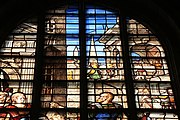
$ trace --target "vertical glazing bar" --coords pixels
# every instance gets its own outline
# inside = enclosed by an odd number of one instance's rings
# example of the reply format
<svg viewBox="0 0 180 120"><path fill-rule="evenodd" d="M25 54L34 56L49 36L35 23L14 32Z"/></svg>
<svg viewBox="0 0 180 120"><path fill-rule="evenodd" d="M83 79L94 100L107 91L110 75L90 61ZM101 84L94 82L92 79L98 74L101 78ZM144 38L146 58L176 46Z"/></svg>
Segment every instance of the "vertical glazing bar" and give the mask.
<svg viewBox="0 0 180 120"><path fill-rule="evenodd" d="M84 0L79 0L79 9L80 7L79 12L79 32L80 48L80 96L81 94L80 99L80 110L81 108L80 112L81 120L85 120L89 119L86 117L88 116L87 113L87 81L86 64L86 45L85 28L85 11Z"/></svg>
<svg viewBox="0 0 180 120"><path fill-rule="evenodd" d="M123 62L124 66L125 70L124 68L125 79L127 95L130 95L127 97L128 103L128 110L129 108L128 113L129 111L128 115L128 119L131 120L137 120L137 116L135 103L134 88L132 76L130 60L129 51L129 47L127 33L126 19L125 17L121 15L120 18L120 27L122 43L122 48Z"/></svg>
<svg viewBox="0 0 180 120"><path fill-rule="evenodd" d="M38 115L41 111L41 104L40 100L41 96L41 91L44 78L43 75L43 59L44 55L43 57L44 40L44 32L45 26L44 11L40 11L43 12L39 14L38 17L38 23L37 34L36 51L35 56L36 54L35 59L35 68L34 72L35 71L33 87L33 92L32 107L31 116L31 120L38 120Z"/></svg>

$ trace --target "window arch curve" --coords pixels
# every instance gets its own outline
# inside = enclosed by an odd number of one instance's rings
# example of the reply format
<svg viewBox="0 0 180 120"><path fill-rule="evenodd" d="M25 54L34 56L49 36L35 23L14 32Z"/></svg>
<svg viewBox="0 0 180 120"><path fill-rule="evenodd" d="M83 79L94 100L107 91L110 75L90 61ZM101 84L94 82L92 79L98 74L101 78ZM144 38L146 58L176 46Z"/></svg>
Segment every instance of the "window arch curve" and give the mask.
<svg viewBox="0 0 180 120"><path fill-rule="evenodd" d="M175 102L173 101L174 97L171 84L171 78L169 75L169 69L166 60L164 50L155 35L140 23L133 19L129 19L128 16L122 15L115 11L95 6L86 6L82 10L81 6L68 6L64 8L52 9L46 11L45 15L38 18L29 19L17 27L11 34L1 47L2 63L10 64L12 68L8 66L2 66L0 67L7 70L14 70L18 73L18 77L11 79L7 81L9 88L13 88L12 92L1 90L9 97L11 101L5 101L4 107L15 106L15 110L22 108L23 114L14 116L9 113L5 117L22 117L26 117L37 108L38 110L39 119L49 119L57 117L67 119L109 119L110 116L113 119L131 119L137 117L143 119L144 115L148 115L152 118L161 119L178 119ZM23 98L27 100L25 105L19 107L17 103L13 102L12 96L17 93ZM107 103L103 100L107 98L114 103ZM16 74L11 72L7 75L12 76ZM35 107L37 103L41 103Z"/></svg>

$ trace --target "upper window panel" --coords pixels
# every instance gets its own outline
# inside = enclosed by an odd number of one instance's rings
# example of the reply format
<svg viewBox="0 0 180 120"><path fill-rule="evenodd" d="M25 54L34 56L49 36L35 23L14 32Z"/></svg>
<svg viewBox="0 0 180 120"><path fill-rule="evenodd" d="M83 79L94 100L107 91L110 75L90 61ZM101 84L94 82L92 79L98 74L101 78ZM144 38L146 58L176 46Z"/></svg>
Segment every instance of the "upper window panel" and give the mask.
<svg viewBox="0 0 180 120"><path fill-rule="evenodd" d="M135 81L170 81L169 73L168 70L167 63L165 59L165 54L163 49L160 43L156 37L146 28L141 24L134 20L129 20L128 22L129 42L129 46L130 52L132 59L131 58L132 69L132 73Z"/></svg>

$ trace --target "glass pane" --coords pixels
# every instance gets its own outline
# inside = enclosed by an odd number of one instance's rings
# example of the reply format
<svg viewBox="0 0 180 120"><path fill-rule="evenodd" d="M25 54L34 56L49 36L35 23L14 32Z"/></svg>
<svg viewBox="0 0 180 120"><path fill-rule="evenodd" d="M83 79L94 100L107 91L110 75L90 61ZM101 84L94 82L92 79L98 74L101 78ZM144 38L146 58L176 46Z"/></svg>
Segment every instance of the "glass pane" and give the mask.
<svg viewBox="0 0 180 120"><path fill-rule="evenodd" d="M36 36L37 30L37 18L33 18L28 20L16 27L13 31L8 37L2 45L0 51L0 105L1 111L0 115L0 119L27 119L31 116L29 115L32 102L32 93L33 85L32 80L34 79L35 55L36 44L37 34ZM21 110L18 110L18 108L21 108Z"/></svg>
<svg viewBox="0 0 180 120"><path fill-rule="evenodd" d="M169 73L167 65L165 58L165 54L163 49L157 38L146 29L145 28L144 26L134 20L129 20L128 23L128 32L130 33L128 37L129 37L129 45L131 60L132 72L134 80L141 81L170 81ZM135 30L139 32L137 33L139 34L131 33L131 28L132 30L135 23L137 27L138 26L142 26L135 29Z"/></svg>
<svg viewBox="0 0 180 120"><path fill-rule="evenodd" d="M56 82L49 83L45 83L43 86L42 93L41 102L42 100L42 107L45 108L79 108L80 106L80 86L79 82L60 82L56 81Z"/></svg>
<svg viewBox="0 0 180 120"><path fill-rule="evenodd" d="M39 120L80 120L80 115L78 113L72 112L68 112L54 111L48 111L46 112L42 112L40 118L39 116Z"/></svg>
<svg viewBox="0 0 180 120"><path fill-rule="evenodd" d="M113 23L113 25L106 23L108 22L102 23L100 28L99 25L95 23L93 24L86 24L86 30L88 30L92 29L94 31L92 32L87 33L86 39L87 59L87 65L88 71L87 69L88 76L86 77L90 80L124 80L123 64L122 59L122 49L121 45L120 34L119 25L117 21ZM107 14L104 14L104 19L107 19ZM98 21L98 20L93 17L91 19ZM90 17L87 13L87 18L90 18L91 16ZM119 20L117 19L119 18L115 17L113 18ZM93 25L94 27L90 26Z"/></svg>
<svg viewBox="0 0 180 120"><path fill-rule="evenodd" d="M87 66L88 93L88 109L98 109L98 112L93 112L93 111L89 113L89 119L115 119L119 120L122 118L126 118L120 110L127 107L126 87L124 81L124 76L122 56L122 49L120 36L119 19L114 11L114 13L104 9L92 7L88 6L86 14L86 34ZM113 109L120 109L117 111L112 113ZM110 113L108 109L112 109Z"/></svg>
<svg viewBox="0 0 180 120"><path fill-rule="evenodd" d="M88 88L89 97L88 95L89 106L88 108L94 109L98 107L99 106L93 106L97 104L96 103L101 105L102 104L104 103L105 105L98 108L105 109L112 109L117 107L120 108L127 108L127 101L126 92L126 88L124 83L117 82L113 83L109 82L101 83L102 82L97 82L94 84L93 82L89 82L88 86L89 90ZM116 106L108 106L110 104L115 105ZM113 104L112 103L113 101ZM107 107L106 105L107 104Z"/></svg>
<svg viewBox="0 0 180 120"><path fill-rule="evenodd" d="M127 84L133 84L134 86L136 109L142 111L138 112L138 118L142 120L147 119L155 119L159 120L168 119L178 120L177 115L173 113L176 108L173 91L171 85L171 79L169 75L168 65L165 56L165 51L155 35L147 28L135 20L127 18L127 28L129 44L129 52L133 82L129 83L125 80L122 51L122 45L120 35L121 34L119 20L119 15L114 11L107 10L103 8L91 6L86 6L85 13L85 36L81 37L86 39L86 59L86 68L80 68L80 47L80 37L79 10L78 6L67 6L46 11L45 22L45 30L43 48L43 71L43 81L40 101L42 109L39 119L48 120L80 120L80 88L80 71L86 69L87 75L87 84L88 93L83 97L87 97L88 106L83 106L88 113L88 119L99 120L127 120L129 115L127 98L130 96L126 91ZM37 30L37 18L32 18L19 25L8 37L1 47L0 52L0 110L0 119L13 119L22 120L30 118L30 111L32 100L34 73ZM168 111L163 110L168 108Z"/></svg>
<svg viewBox="0 0 180 120"><path fill-rule="evenodd" d="M128 24L127 28L127 32L133 35L137 35L135 36L147 34L152 34L150 30L145 27L141 24L139 24L136 20L128 18L127 17L128 22L127 26Z"/></svg>
<svg viewBox="0 0 180 120"><path fill-rule="evenodd" d="M160 112L143 112L145 113L142 112L140 113L138 113L138 118L141 120L179 120L177 115L176 114L163 112L162 113Z"/></svg>
<svg viewBox="0 0 180 120"><path fill-rule="evenodd" d="M44 76L45 80L43 86L41 94L41 106L44 108L50 108L54 111L54 108L69 108L80 108L80 64L79 66L80 61L79 32L79 25L78 10L71 6L54 10L51 10L51 12L47 12L46 17L46 24L44 48L44 58L45 56L44 65ZM44 114L49 119L54 119L56 118L61 119L65 118L72 119L77 119L79 115L75 114L71 111L70 113L62 112L58 109L57 112L52 112ZM55 116L54 114L58 115L59 117ZM54 13L56 11L59 13Z"/></svg>
<svg viewBox="0 0 180 120"><path fill-rule="evenodd" d="M79 80L80 78L79 53L79 27L78 12L71 12L74 11L78 11L74 9L70 9L72 6L68 9L59 9L62 13L57 14L47 13L46 18L46 33L45 38L44 55L46 56L45 63L45 80ZM73 20L77 21L75 22L69 22ZM67 12L67 15L65 15L65 12ZM63 13L64 10L64 15Z"/></svg>
<svg viewBox="0 0 180 120"><path fill-rule="evenodd" d="M27 33L30 34L28 33L34 34L32 33L36 34L37 32L37 18L35 17L30 19L29 19L24 22L16 27L16 28L11 32L15 34L16 33Z"/></svg>
<svg viewBox="0 0 180 120"><path fill-rule="evenodd" d="M132 73L134 82L135 96L136 107L144 109L144 108L153 109L166 109L176 109L176 107L172 88L171 83L170 84L171 80L169 73L167 62L165 58L165 54L164 50L157 37L150 31L144 26L135 20L131 19L127 19L127 29L129 41L129 48L131 60ZM147 119L177 119L177 116L171 113L151 113L147 112L149 113L143 113L139 114L141 119L145 119L147 116L146 120ZM147 117L148 116L149 114L150 118Z"/></svg>
<svg viewBox="0 0 180 120"><path fill-rule="evenodd" d="M89 119L92 120L128 120L127 116L121 112L116 112L118 111L109 110L111 111L106 112L108 111L95 112L91 113L93 112L89 113ZM110 118L112 119L109 119Z"/></svg>
<svg viewBox="0 0 180 120"><path fill-rule="evenodd" d="M135 87L136 103L137 107L140 108L146 108L163 109L174 109L176 108L173 94L171 86L169 83L137 83L133 86Z"/></svg>

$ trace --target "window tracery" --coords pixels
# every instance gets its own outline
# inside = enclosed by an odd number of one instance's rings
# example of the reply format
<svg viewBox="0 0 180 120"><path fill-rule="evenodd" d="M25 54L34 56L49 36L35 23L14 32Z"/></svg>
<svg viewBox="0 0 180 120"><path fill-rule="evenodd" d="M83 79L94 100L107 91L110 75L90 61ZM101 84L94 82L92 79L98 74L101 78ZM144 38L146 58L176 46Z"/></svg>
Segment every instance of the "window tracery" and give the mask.
<svg viewBox="0 0 180 120"><path fill-rule="evenodd" d="M126 19L121 19L121 15L115 11L108 10L92 6L88 6L84 9L85 13L85 39L86 43L85 58L80 57L82 53L82 47L79 30L81 25L79 15L81 9L76 6L69 6L64 8L50 10L46 11L45 21L41 21L45 24L43 49L43 56L42 60L43 64L43 73L43 78L42 91L40 97L41 107L45 109L39 112L40 116L39 119L45 119L49 120L54 119L66 119L79 120L83 114L80 115L81 95L84 94L87 98L87 105L83 106L88 114L87 119L107 119L124 120L128 119L130 105L128 101L128 97L133 98L137 111L137 115L140 120L149 117L153 119L179 119L175 113L176 107L169 73L169 69L166 60L164 50L158 39L150 30L134 19L129 19L127 16ZM19 119L26 118L30 118L30 112L33 96L33 84L36 79L34 78L35 72L36 53L37 47L38 24L37 19L32 18L18 26L4 43L1 48L0 72L1 84L0 99L2 99L0 108L16 108L9 112L6 110L0 114L0 118ZM131 84L127 77L128 75L125 71L126 68L124 64L128 62L125 52L129 53L132 82ZM86 83L88 93L81 93L81 82ZM126 21L127 32L122 31L122 20ZM129 95L128 88L129 84L133 85L130 89L134 90L134 95ZM86 69L80 64L82 59L86 59ZM19 102L14 102L14 95L18 93L17 99L23 99ZM11 114L19 108L26 108L14 114ZM122 38L122 34L126 35L128 39ZM87 74L79 74L85 70ZM123 43L128 40L128 46ZM124 46L128 47L128 50L122 48ZM82 76L86 76L86 80L82 79ZM164 112L166 108L171 112ZM159 110L158 112L152 110Z"/></svg>

